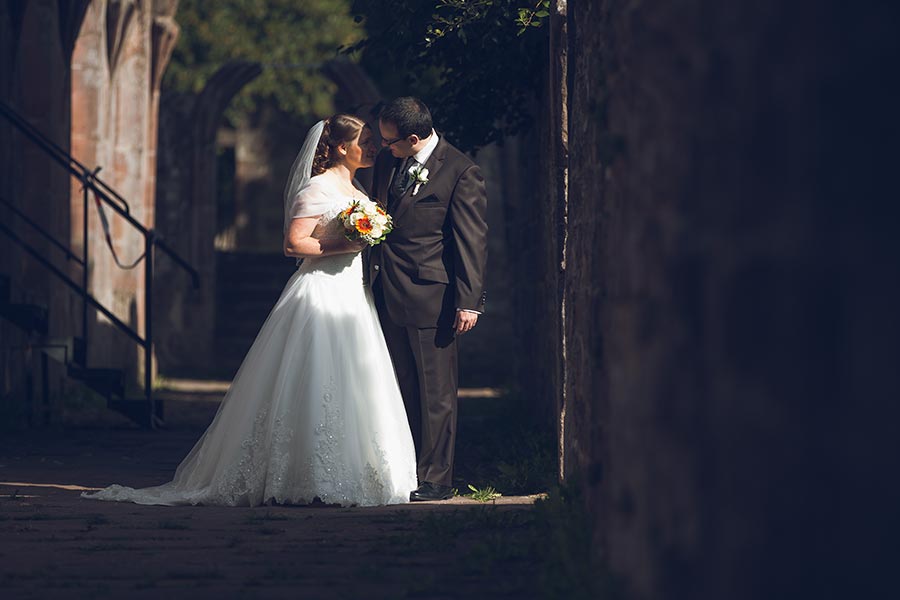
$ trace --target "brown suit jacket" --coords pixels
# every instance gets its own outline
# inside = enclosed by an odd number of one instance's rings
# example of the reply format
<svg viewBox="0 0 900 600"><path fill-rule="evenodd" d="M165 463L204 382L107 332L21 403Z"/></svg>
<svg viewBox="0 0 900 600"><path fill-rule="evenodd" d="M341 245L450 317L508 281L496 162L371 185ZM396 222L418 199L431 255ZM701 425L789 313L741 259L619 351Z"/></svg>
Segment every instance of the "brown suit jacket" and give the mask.
<svg viewBox="0 0 900 600"><path fill-rule="evenodd" d="M428 182L413 196L414 186L410 186L396 206L390 206L394 229L382 243L370 249L368 265L368 278L373 285L379 279L388 315L396 325L424 328L452 325L457 308L483 311L485 302L484 282L487 254L486 196L484 179L478 166L441 137L434 151L426 163ZM403 160L392 157L389 149L384 149L378 156L374 167L373 188L377 200L385 207L389 202L388 190L395 171Z"/></svg>

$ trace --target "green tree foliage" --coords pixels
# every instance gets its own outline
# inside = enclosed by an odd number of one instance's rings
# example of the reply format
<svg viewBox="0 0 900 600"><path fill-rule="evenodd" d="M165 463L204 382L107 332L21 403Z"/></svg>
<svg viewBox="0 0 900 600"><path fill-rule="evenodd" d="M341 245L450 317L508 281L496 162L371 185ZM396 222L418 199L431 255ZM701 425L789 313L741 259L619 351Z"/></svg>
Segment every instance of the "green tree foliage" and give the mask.
<svg viewBox="0 0 900 600"><path fill-rule="evenodd" d="M260 102L274 102L282 111L302 117L310 115L325 115L332 112L332 98L336 86L319 70L322 63L337 56L339 48L359 42L363 33L349 14L349 0L181 0L176 18L181 28L181 34L163 84L170 90L198 93L218 68L232 60L257 62L263 66L263 73L236 97L229 112L233 119L255 110Z"/></svg>
<svg viewBox="0 0 900 600"><path fill-rule="evenodd" d="M520 131L531 124L533 108L542 88L547 57L547 27L540 27L548 15L549 0L354 0L352 10L366 29L367 37L349 50L363 52L362 63L391 95L418 95L429 105L440 128L463 149L472 150Z"/></svg>

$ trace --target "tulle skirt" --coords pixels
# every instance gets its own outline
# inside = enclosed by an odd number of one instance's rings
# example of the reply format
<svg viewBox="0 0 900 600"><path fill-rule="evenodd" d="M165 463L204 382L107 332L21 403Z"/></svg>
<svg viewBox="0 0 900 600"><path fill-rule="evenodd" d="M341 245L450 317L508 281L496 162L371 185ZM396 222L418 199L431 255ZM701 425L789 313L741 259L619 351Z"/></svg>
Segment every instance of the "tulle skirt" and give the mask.
<svg viewBox="0 0 900 600"><path fill-rule="evenodd" d="M318 499L322 502L364 506L404 503L417 485L414 446L401 396L369 289L362 286L362 263L359 255L342 255L306 260L287 283L240 368L211 425L176 470L173 480L161 486L138 489L114 485L94 493L81 494L86 498L160 505L202 504L207 505L254 506L268 502L302 504Z"/></svg>

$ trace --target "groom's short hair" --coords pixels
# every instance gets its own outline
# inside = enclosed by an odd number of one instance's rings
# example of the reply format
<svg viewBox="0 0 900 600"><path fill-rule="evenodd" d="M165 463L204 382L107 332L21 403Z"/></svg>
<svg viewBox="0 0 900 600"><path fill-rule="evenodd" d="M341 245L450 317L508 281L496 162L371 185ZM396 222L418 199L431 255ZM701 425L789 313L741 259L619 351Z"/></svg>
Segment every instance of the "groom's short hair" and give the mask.
<svg viewBox="0 0 900 600"><path fill-rule="evenodd" d="M415 135L422 139L430 137L433 127L432 116L427 106L420 99L413 97L400 97L389 102L382 110L379 116L381 121L392 123L396 126L398 135L405 138L411 135Z"/></svg>

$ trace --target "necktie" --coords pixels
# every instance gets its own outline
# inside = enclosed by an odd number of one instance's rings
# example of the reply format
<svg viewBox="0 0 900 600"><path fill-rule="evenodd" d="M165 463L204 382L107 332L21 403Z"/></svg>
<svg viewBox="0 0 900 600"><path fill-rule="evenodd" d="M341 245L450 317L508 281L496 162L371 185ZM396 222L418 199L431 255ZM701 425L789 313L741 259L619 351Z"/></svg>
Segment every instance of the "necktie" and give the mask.
<svg viewBox="0 0 900 600"><path fill-rule="evenodd" d="M401 164L397 171L395 172L393 188L393 192L398 200L402 197L408 187L409 179L410 179L408 171L414 160L413 157L407 157Z"/></svg>

